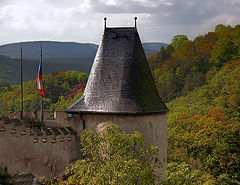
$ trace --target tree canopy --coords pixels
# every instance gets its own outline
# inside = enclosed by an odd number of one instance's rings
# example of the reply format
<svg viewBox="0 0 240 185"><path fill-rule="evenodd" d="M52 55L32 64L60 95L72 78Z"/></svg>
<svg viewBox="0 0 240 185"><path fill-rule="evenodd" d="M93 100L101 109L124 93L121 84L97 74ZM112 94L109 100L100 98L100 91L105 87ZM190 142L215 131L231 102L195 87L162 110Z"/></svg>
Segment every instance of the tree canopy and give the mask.
<svg viewBox="0 0 240 185"><path fill-rule="evenodd" d="M182 35L184 34L180 35L175 35L171 41L173 41L169 44L172 45L175 50L176 50L184 43L182 42L188 41L188 39L187 35Z"/></svg>
<svg viewBox="0 0 240 185"><path fill-rule="evenodd" d="M160 50L157 54L148 58L160 95L167 104L170 111L168 115L168 177L163 184L240 184L240 152L239 148L240 128L240 83L239 79L240 69L240 25L234 27L221 25L217 25L214 32L210 32L204 35L197 36L193 41L183 41L178 48L170 49L170 46ZM167 55L167 51L170 51Z"/></svg>
<svg viewBox="0 0 240 185"><path fill-rule="evenodd" d="M77 71L69 71L65 73L43 75L43 82L46 94L43 99L43 108L51 113L55 110L63 110L68 107L68 106L79 98L82 94L84 90L88 75L84 73L80 73ZM17 113L20 109L20 85L11 85L11 86L6 83L0 83L0 116L5 115L12 112ZM40 95L36 85L36 80L31 81L23 83L24 98L23 102L24 106L24 110L31 110L36 113L40 106Z"/></svg>
<svg viewBox="0 0 240 185"><path fill-rule="evenodd" d="M148 185L159 184L159 176L155 173L158 168L160 168L160 164L158 158L158 150L156 146L147 147L144 142L141 134L137 132L133 134L127 134L121 130L119 126L106 122L99 125L97 130L93 129L86 130L81 133L81 147L82 158L68 167L65 173L65 177L60 177L54 181L55 180L48 180L43 182L46 184L109 184L127 184L131 185L144 184Z"/></svg>
<svg viewBox="0 0 240 185"><path fill-rule="evenodd" d="M207 79L207 73L215 67L218 71L225 64L237 59L240 57L240 28L239 24L234 27L221 25L216 25L216 32L210 32L204 35L197 36L193 41L187 39L184 35L177 35L172 39L172 43L165 48L163 48L156 54L148 58L149 64L153 74L160 95L166 103L178 97L182 96L205 84Z"/></svg>

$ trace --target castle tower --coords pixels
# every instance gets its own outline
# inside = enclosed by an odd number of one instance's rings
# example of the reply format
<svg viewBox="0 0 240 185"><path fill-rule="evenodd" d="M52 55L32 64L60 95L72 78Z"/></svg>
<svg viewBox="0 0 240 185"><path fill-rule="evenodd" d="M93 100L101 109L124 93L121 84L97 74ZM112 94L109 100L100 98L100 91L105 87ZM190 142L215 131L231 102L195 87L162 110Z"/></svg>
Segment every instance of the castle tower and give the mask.
<svg viewBox="0 0 240 185"><path fill-rule="evenodd" d="M144 52L136 27L123 27L113 28L105 27L102 41L98 49L84 93L78 100L65 110L73 116L68 121L74 128L79 130L87 128L96 128L99 123L110 120L114 123L119 125L129 133L132 133L136 130L140 132L148 145L158 145L160 152L159 156L163 166L162 174L166 168L167 152L167 128L166 117L168 109L162 101L158 93Z"/></svg>

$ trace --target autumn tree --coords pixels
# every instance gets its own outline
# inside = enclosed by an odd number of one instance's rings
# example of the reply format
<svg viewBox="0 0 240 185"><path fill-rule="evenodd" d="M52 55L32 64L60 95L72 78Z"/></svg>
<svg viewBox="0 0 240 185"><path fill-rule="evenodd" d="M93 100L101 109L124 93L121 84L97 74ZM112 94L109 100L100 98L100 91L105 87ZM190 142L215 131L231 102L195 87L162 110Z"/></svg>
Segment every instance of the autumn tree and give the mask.
<svg viewBox="0 0 240 185"><path fill-rule="evenodd" d="M222 24L218 24L215 28L215 30L213 31L218 32L231 31L232 29L232 27L230 25L226 26Z"/></svg>
<svg viewBox="0 0 240 185"><path fill-rule="evenodd" d="M187 36L182 34L183 35L175 35L171 41L170 45L172 45L176 51L180 46L181 46L183 42L188 41L188 37Z"/></svg>
<svg viewBox="0 0 240 185"><path fill-rule="evenodd" d="M235 59L238 53L238 49L234 44L231 37L225 36L227 37L223 37L218 40L212 52L212 54L210 60L210 64L211 62L213 66L214 65L218 67L221 67L224 63L229 62Z"/></svg>
<svg viewBox="0 0 240 185"><path fill-rule="evenodd" d="M82 94L88 77L88 75L84 73L80 73L76 71L69 71L65 73L43 75L43 82L46 93L43 99L43 106L44 110L50 111L51 113L55 110L63 110L76 100L75 98L79 98ZM17 113L20 109L20 85L9 85L5 83L0 83L0 116L6 115L12 112ZM36 84L36 80L31 81L23 83L24 89L24 110L31 110L36 113L40 106L40 94L37 88Z"/></svg>
<svg viewBox="0 0 240 185"><path fill-rule="evenodd" d="M67 179L61 178L57 180L56 184L114 184L127 184L132 185L143 184L150 185L159 183L159 177L156 172L156 169L160 167L160 164L157 156L158 154L158 149L154 146L147 147L144 142L142 135L137 132L133 134L127 134L121 130L119 126L108 123L101 123L96 131L92 129L83 131L81 134L81 141L83 160L82 158L66 169ZM51 180L47 181L51 183Z"/></svg>

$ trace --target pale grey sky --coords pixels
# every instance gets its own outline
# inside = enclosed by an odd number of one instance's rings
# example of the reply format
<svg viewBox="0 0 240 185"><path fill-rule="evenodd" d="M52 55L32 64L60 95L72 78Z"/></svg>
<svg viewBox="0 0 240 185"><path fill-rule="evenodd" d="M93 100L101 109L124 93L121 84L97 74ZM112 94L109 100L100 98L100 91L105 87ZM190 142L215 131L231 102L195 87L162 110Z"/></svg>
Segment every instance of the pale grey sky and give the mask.
<svg viewBox="0 0 240 185"><path fill-rule="evenodd" d="M200 34L204 34L209 31L213 31L216 24L222 24L234 26L240 23L240 0L0 0L0 45L15 42L39 40L70 41L86 43L94 43L99 44L103 30L103 19L106 15L107 19L107 26L133 26L134 22L133 18L137 15L138 30L143 42L161 42L170 43L173 36L177 34L185 34L191 39Z"/></svg>

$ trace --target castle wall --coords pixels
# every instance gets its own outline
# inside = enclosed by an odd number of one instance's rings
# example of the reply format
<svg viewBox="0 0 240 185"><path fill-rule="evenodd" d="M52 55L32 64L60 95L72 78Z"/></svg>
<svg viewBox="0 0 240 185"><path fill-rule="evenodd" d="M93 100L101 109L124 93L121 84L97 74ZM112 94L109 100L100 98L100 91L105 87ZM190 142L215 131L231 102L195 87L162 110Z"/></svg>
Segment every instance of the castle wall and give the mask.
<svg viewBox="0 0 240 185"><path fill-rule="evenodd" d="M68 118L68 125L74 129L78 134L79 135L82 133L80 132L84 129L84 125L87 123L83 123L83 121L82 114L77 113L76 115L76 113L71 115L73 116L70 118Z"/></svg>
<svg viewBox="0 0 240 185"><path fill-rule="evenodd" d="M167 158L167 114L165 113L160 113L158 114L133 115L117 115L95 114L81 114L81 118L85 121L85 127L86 129L91 128L96 128L98 124L102 122L109 121L113 122L115 124L120 125L128 134L134 133L134 131L138 131L142 134L147 145L154 145L158 146L159 150L159 157L161 164L162 162L163 167L160 172L163 178L165 175L164 171L166 170ZM79 114L73 114L73 117L79 117ZM81 120L78 120L78 124L82 126ZM70 118L69 123L73 122Z"/></svg>
<svg viewBox="0 0 240 185"><path fill-rule="evenodd" d="M17 126L13 123L6 123L0 119L0 167L8 166L8 171L12 174L19 174L31 173L37 178L44 176L48 178L57 176L63 173L67 165L78 157L79 157L78 149L78 145L79 141L76 135L62 133L59 129L59 133L57 134L52 133L51 135L47 134L42 130L38 129L32 129L28 128L24 125L19 125Z"/></svg>
<svg viewBox="0 0 240 185"><path fill-rule="evenodd" d="M122 127L126 132L130 134L137 130L142 134L147 145L156 145L159 149L159 159L163 166L160 172L163 177L165 177L164 171L166 170L167 156L167 126L166 121L167 117L165 113L138 115L118 115L96 114L82 114L76 113L67 118L67 114L63 112L59 112L55 120L50 123L51 120L45 120L44 124L51 129L56 123L55 129L58 129L59 133L57 134L52 131L50 134L43 130L37 129L31 129L22 123L18 124L12 120L7 122L0 119L0 166L7 166L10 173L13 174L19 174L32 173L35 177L39 178L43 176L50 178L54 177L63 173L67 165L80 157L79 137L82 130L91 128L96 129L99 123L110 121ZM69 128L68 127L73 128L77 133L71 133L65 134L59 128L61 127Z"/></svg>

